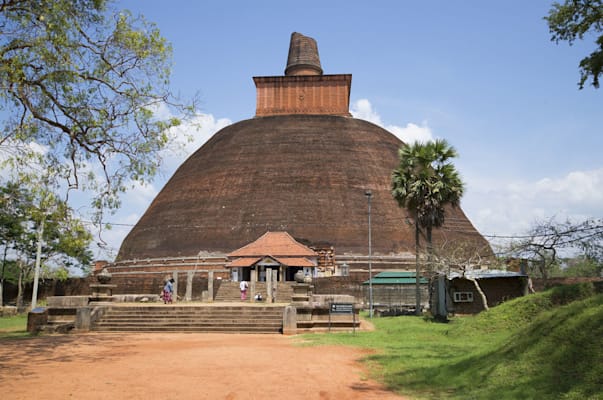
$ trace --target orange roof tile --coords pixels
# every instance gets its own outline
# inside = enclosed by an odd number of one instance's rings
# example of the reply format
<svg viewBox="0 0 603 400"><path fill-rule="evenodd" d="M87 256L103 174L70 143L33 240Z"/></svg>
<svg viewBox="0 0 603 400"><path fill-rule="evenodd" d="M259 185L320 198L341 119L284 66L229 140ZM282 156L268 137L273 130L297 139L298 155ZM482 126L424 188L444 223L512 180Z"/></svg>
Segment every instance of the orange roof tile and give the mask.
<svg viewBox="0 0 603 400"><path fill-rule="evenodd" d="M298 242L286 232L272 232L268 231L255 241L244 246L228 254L228 257L245 257L270 255L276 257L282 256L305 257L316 257L318 254L306 246Z"/></svg>
<svg viewBox="0 0 603 400"><path fill-rule="evenodd" d="M261 260L261 256L260 258L256 257L241 257L243 258L238 258L226 264L226 267L247 267L251 266L260 260Z"/></svg>
<svg viewBox="0 0 603 400"><path fill-rule="evenodd" d="M300 257L284 257L282 258L276 258L277 261L282 264L286 266L299 267L313 267L317 266L311 261L306 258Z"/></svg>
<svg viewBox="0 0 603 400"><path fill-rule="evenodd" d="M314 267L317 265L309 259L302 257L279 257L279 258L268 256L284 266L299 267ZM248 267L252 266L262 260L264 257L242 257L234 260L226 264L226 268L244 267Z"/></svg>

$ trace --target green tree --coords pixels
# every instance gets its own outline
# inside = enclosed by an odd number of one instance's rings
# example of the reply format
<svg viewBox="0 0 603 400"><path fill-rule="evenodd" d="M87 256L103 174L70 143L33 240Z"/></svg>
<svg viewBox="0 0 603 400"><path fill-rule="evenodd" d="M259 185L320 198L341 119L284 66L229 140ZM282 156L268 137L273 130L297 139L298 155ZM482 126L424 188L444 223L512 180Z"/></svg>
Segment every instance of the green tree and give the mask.
<svg viewBox="0 0 603 400"><path fill-rule="evenodd" d="M415 223L416 285L416 313L420 314L421 308L419 277L420 277L419 254L421 229L424 230L427 243L427 249L428 265L431 261L433 251L432 234L433 229L444 225L446 206L458 207L464 191L464 185L457 170L450 161L457 156L456 150L444 140L438 140L425 143L416 142L411 145L403 146L399 151L399 165L392 173L392 194L399 206L408 210L412 215Z"/></svg>
<svg viewBox="0 0 603 400"><path fill-rule="evenodd" d="M83 222L73 216L72 211L67 207L65 203L61 202L56 210L46 216L46 229L48 233L44 237L44 243L43 252L46 262L51 261L55 264L70 268L71 267L87 270L93 258L93 255L89 248L92 241L92 236L83 223Z"/></svg>
<svg viewBox="0 0 603 400"><path fill-rule="evenodd" d="M158 110L170 110L167 114L184 116L194 111L194 105L186 106L176 100L168 88L171 65L171 48L154 25L126 11L116 12L107 0L5 0L0 3L0 108L4 116L0 144L0 150L8 159L6 163L26 176L31 173L32 158L42 164L41 168L60 178L71 189L91 190L94 194L93 205L99 210L119 207L119 193L125 191L132 181L144 182L153 177L161 161L160 152L168 143L168 129L180 123L177 118L157 118Z"/></svg>
<svg viewBox="0 0 603 400"><path fill-rule="evenodd" d="M92 239L91 235L79 220L73 217L73 212L65 201L59 199L52 193L44 189L34 191L32 206L28 213L31 221L28 241L24 247L29 259L35 256L33 289L32 294L32 307L36 307L38 284L43 263L46 271L62 267L80 266L85 269L92 260L92 254L88 248Z"/></svg>
<svg viewBox="0 0 603 400"><path fill-rule="evenodd" d="M557 43L560 41L567 41L570 45L577 39L581 40L586 36L595 36L596 48L591 54L580 61L580 75L579 88L582 89L585 83L589 78L592 79L592 84L595 88L599 88L599 78L603 70L603 0L567 0L562 4L555 2L545 19L548 23L549 29L552 35L551 40Z"/></svg>
<svg viewBox="0 0 603 400"><path fill-rule="evenodd" d="M7 256L10 250L15 250L18 239L24 236L24 229L26 218L26 210L29 206L29 199L28 194L24 191L15 183L9 182L6 186L0 187L0 246L2 250L2 266L0 270L0 306L3 306L3 298L4 286L7 270Z"/></svg>
<svg viewBox="0 0 603 400"><path fill-rule="evenodd" d="M570 277L601 277L603 272L603 260L594 258L586 255L582 255L565 260L565 267L563 270L563 275Z"/></svg>
<svg viewBox="0 0 603 400"><path fill-rule="evenodd" d="M3 266L11 266L16 269L16 282L18 286L18 305L23 306L23 285L33 279L35 296L32 300L37 300L37 292L35 283L41 269L41 278L52 276L58 270L71 267L88 268L92 258L92 254L89 248L92 238L82 222L74 218L74 214L65 201L44 190L29 191L14 184L10 184L2 190L4 202L10 203L15 211L4 209L0 213L0 219L8 221L16 228L2 230L2 243L4 250ZM11 261L7 260L7 252Z"/></svg>

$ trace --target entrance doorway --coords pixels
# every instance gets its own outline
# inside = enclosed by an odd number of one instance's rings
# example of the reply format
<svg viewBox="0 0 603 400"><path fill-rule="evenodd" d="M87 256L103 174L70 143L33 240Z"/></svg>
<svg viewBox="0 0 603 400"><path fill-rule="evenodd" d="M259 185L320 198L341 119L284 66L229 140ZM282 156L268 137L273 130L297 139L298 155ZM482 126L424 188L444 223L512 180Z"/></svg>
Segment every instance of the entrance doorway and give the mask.
<svg viewBox="0 0 603 400"><path fill-rule="evenodd" d="M251 274L250 273L250 268L248 267L238 267L234 268L231 268L231 280L237 282L244 280L249 282Z"/></svg>

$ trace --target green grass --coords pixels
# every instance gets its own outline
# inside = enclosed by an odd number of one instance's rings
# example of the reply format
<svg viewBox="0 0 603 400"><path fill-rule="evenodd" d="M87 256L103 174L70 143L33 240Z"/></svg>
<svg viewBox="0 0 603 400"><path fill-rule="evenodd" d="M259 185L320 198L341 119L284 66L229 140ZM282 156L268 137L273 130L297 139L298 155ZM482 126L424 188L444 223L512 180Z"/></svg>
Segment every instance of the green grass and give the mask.
<svg viewBox="0 0 603 400"><path fill-rule="evenodd" d="M313 344L342 344L374 349L375 353L365 358L372 376L393 390L415 399L567 399L603 399L603 296L587 288L557 288L550 291L513 300L473 317L454 318L447 325L416 317L373 318L376 331L369 332L317 335L304 335L304 339Z"/></svg>
<svg viewBox="0 0 603 400"><path fill-rule="evenodd" d="M14 316L8 317L0 317L0 340L26 337L30 337L30 334L26 331L27 325L27 317L26 313L21 315Z"/></svg>

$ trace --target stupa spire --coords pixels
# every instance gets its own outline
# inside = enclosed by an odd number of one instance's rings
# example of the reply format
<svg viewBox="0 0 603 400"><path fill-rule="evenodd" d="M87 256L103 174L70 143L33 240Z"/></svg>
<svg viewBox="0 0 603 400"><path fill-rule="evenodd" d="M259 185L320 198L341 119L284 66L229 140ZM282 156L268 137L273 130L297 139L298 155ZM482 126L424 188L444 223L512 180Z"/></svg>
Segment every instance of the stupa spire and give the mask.
<svg viewBox="0 0 603 400"><path fill-rule="evenodd" d="M293 32L291 36L290 45L288 56L287 65L285 71L285 75L322 75L323 73L318 52L317 42L312 38L303 35L297 32Z"/></svg>

